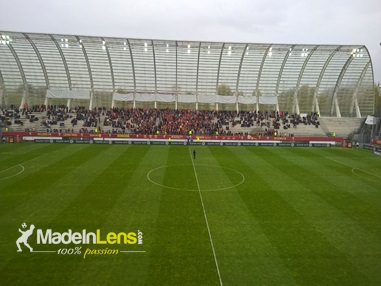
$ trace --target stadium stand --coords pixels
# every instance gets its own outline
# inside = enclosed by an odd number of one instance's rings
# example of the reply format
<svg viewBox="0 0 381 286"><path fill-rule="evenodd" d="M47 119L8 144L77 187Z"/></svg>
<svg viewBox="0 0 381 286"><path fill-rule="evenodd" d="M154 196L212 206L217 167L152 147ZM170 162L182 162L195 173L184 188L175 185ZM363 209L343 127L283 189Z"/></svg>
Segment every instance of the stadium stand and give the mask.
<svg viewBox="0 0 381 286"><path fill-rule="evenodd" d="M120 133L153 134L184 134L191 129L197 134L243 135L260 134L273 135L348 136L358 128L366 116L374 113L374 86L372 62L366 46L360 45L330 45L233 43L180 41L41 34L0 31L0 103L2 124L15 131Z"/></svg>
<svg viewBox="0 0 381 286"><path fill-rule="evenodd" d="M14 107L6 111L2 110L0 116L2 122L7 123L8 128L13 131L25 132L23 131L86 133L153 134L184 135L190 130L199 135L232 135L307 136L334 136L346 138L357 131L364 120L360 118L342 118L318 117L316 113L300 115L292 114L285 112L250 112L242 111L238 113L227 111L204 111L176 110L165 109L161 110L149 109L127 109L115 108L111 109L101 108L91 111L83 107L77 107L70 109L65 106L42 106L33 106L27 110L20 110Z"/></svg>

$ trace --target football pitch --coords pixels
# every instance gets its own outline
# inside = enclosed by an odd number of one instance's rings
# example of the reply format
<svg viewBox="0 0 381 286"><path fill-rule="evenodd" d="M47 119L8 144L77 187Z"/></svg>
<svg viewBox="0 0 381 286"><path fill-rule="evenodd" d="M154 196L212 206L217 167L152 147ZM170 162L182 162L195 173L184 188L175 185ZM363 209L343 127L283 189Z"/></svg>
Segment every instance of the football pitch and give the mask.
<svg viewBox="0 0 381 286"><path fill-rule="evenodd" d="M148 145L92 145L26 143L0 145L0 285L381 285L381 158L366 150L334 148L164 146ZM77 232L77 239L84 232L99 232L100 240L104 242L107 235L135 232L140 238L129 242L112 240L107 243L37 243L38 230L45 234L48 229L58 233ZM21 243L22 252L17 252L16 241L23 236L19 231L28 231L33 223L35 228L28 241L34 252Z"/></svg>

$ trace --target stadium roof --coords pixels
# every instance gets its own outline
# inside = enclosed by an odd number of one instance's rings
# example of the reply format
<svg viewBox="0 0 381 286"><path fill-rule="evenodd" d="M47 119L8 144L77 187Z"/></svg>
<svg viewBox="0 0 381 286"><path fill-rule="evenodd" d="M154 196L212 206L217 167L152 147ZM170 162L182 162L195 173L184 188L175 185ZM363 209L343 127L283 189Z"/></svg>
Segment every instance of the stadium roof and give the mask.
<svg viewBox="0 0 381 286"><path fill-rule="evenodd" d="M48 94L64 94L61 98L69 97L65 92L79 96L87 91L91 102L98 94L110 93L109 105L112 99L124 100L121 94L130 95L131 100L160 100L158 94L164 102L172 96L175 101L230 104L235 105L252 105L254 109L266 109L273 108L301 113L315 111L328 116L365 116L374 112L374 84L372 63L367 48L362 45L323 45L205 42L119 38L67 35L25 33L2 31L0 35L0 104L34 103Z"/></svg>

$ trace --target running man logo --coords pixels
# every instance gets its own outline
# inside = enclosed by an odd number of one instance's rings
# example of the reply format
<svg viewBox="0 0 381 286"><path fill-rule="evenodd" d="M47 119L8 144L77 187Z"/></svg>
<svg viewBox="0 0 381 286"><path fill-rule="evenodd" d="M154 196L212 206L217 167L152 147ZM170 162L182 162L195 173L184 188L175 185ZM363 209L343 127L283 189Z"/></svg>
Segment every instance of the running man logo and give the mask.
<svg viewBox="0 0 381 286"><path fill-rule="evenodd" d="M33 252L33 248L28 244L28 240L31 235L32 235L35 228L36 227L32 224L31 224L29 229L25 231L23 231L20 229L18 229L21 234L21 236L16 240L16 244L18 249L17 252L22 252L22 250L20 246L21 243L25 245L25 246L29 248L30 252ZM26 229L27 225L28 224L24 223L22 224L22 228Z"/></svg>

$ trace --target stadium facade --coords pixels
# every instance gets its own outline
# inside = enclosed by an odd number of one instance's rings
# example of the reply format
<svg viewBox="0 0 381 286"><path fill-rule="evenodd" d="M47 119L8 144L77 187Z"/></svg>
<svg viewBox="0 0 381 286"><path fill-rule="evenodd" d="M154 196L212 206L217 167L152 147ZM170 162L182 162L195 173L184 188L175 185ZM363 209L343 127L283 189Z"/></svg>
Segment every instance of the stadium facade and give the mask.
<svg viewBox="0 0 381 286"><path fill-rule="evenodd" d="M348 117L362 117L374 113L374 80L372 62L367 48L363 45L324 45L206 42L162 40L27 33L0 31L0 106L18 105L53 104L86 105L90 108L96 107L127 106L139 107L238 110L278 110L299 113L318 112L323 116Z"/></svg>

